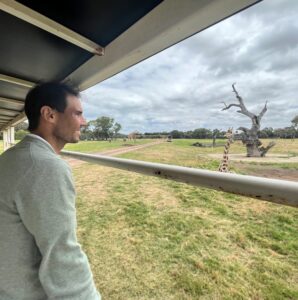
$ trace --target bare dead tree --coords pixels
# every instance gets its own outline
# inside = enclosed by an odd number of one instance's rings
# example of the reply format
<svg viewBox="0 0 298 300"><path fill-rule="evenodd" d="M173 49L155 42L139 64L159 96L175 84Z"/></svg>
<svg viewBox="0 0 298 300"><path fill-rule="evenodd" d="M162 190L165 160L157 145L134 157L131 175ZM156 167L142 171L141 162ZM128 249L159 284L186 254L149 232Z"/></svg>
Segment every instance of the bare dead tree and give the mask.
<svg viewBox="0 0 298 300"><path fill-rule="evenodd" d="M273 147L275 144L274 142L270 142L268 146L264 147L261 142L258 138L258 132L260 129L260 123L262 118L267 110L267 100L265 105L259 115L254 114L247 109L242 98L237 91L235 87L235 82L232 85L233 92L234 92L239 103L233 103L228 105L224 102L225 107L221 110L227 110L232 107L236 107L241 108L237 112L242 114L250 118L252 123L252 127L250 128L240 127L237 129L243 131L242 143L246 145L247 153L247 157L256 157L265 156L269 149Z"/></svg>

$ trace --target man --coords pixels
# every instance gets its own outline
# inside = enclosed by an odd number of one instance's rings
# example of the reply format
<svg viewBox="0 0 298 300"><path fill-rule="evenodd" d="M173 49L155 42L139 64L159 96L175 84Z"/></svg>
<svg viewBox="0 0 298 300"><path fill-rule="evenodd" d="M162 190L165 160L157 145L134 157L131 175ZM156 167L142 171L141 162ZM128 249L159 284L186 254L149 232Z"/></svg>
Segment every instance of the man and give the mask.
<svg viewBox="0 0 298 300"><path fill-rule="evenodd" d="M0 157L0 300L7 300L36 300L46 299L97 300L101 298L96 289L87 258L77 241L76 234L75 195L71 172L67 164L58 155L66 143L75 143L79 141L80 135L80 128L86 124L83 114L78 92L67 85L62 83L44 83L32 89L28 94L25 101L25 110L29 123L29 134L18 144L4 153Z"/></svg>

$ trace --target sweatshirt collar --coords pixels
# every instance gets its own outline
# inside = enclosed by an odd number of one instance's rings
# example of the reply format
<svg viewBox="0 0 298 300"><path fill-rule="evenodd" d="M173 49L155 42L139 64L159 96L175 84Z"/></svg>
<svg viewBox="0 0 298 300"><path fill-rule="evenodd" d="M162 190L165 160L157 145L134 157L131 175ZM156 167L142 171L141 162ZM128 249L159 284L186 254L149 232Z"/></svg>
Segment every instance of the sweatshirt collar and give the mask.
<svg viewBox="0 0 298 300"><path fill-rule="evenodd" d="M56 154L55 150L54 149L50 143L49 143L44 139L38 135L30 133L25 136L30 137L32 137L30 138L36 139L41 141L49 147L50 147L51 150Z"/></svg>

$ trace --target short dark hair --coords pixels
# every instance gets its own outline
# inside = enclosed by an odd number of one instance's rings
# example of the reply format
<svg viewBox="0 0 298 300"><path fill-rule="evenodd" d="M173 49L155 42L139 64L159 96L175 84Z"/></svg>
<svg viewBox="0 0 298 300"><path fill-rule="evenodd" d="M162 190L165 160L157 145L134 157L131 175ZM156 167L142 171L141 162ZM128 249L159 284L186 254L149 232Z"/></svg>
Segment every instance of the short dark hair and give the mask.
<svg viewBox="0 0 298 300"><path fill-rule="evenodd" d="M67 105L66 97L69 95L79 97L79 92L77 88L68 83L54 82L47 82L39 84L29 91L26 97L25 102L25 113L28 119L29 123L28 131L34 130L38 127L39 123L41 107L48 106L57 111L63 113Z"/></svg>

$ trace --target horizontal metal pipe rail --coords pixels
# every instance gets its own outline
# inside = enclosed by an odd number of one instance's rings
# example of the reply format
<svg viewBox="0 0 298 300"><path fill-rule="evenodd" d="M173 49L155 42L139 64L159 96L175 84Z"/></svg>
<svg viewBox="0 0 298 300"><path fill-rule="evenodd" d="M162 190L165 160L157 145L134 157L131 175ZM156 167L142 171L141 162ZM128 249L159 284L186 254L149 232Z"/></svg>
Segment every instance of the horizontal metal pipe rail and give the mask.
<svg viewBox="0 0 298 300"><path fill-rule="evenodd" d="M171 165L126 159L123 159L101 155L84 154L70 151L62 151L61 154L67 156L89 162L125 170L176 181L226 192L245 196L280 204L296 207L298 207L298 183L290 181L281 180L227 173Z"/></svg>

